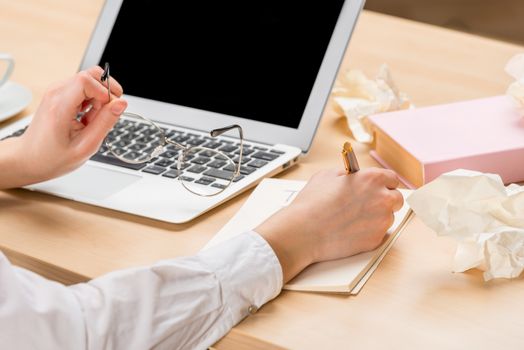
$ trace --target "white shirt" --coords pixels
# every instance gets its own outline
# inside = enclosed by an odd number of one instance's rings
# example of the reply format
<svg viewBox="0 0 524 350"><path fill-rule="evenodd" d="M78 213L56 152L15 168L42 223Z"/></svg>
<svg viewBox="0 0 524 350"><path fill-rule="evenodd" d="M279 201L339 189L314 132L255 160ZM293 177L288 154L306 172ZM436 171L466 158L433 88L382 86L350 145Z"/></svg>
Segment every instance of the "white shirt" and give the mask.
<svg viewBox="0 0 524 350"><path fill-rule="evenodd" d="M268 243L255 232L248 232L192 257L163 261L151 266L117 271L81 284L66 286L46 279L27 270L11 265L5 256L0 252L0 348L13 349L204 349L212 345L248 314L251 305L257 308L278 295L282 286L282 270L277 258Z"/></svg>

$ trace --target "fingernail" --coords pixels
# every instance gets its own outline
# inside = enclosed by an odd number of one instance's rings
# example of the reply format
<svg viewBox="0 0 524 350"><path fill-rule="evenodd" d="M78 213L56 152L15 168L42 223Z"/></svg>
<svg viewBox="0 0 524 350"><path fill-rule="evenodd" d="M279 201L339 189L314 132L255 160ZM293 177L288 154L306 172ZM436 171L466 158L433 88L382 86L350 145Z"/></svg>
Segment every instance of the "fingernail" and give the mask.
<svg viewBox="0 0 524 350"><path fill-rule="evenodd" d="M123 101L117 101L111 108L111 112L115 115L121 115L124 111L126 107L126 103Z"/></svg>

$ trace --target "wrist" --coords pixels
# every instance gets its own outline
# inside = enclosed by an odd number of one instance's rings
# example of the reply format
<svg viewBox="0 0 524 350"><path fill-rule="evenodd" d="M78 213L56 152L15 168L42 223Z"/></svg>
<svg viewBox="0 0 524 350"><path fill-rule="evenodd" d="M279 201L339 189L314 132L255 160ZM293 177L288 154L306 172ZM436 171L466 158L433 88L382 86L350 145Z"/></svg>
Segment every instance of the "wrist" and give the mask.
<svg viewBox="0 0 524 350"><path fill-rule="evenodd" d="M23 150L21 137L13 137L0 141L0 169L7 169L0 178L0 189L5 189L19 187L26 185L32 182L30 173L24 163L25 158L23 154Z"/></svg>
<svg viewBox="0 0 524 350"><path fill-rule="evenodd" d="M276 254L282 268L284 283L290 280L306 267L314 261L314 256L310 237L305 232L301 222L299 213L288 207L278 212L262 224L255 229L268 243Z"/></svg>

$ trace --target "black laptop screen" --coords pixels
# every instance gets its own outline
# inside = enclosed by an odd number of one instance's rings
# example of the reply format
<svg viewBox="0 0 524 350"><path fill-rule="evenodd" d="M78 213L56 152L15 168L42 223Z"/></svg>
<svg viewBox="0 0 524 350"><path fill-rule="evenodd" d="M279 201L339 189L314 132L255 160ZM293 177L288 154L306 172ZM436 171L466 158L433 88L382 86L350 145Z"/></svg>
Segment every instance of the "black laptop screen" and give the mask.
<svg viewBox="0 0 524 350"><path fill-rule="evenodd" d="M298 127L342 6L344 0L316 1L249 0L248 1L125 1L122 5L99 64L110 62L111 73L123 86L126 94L170 103L294 128Z"/></svg>

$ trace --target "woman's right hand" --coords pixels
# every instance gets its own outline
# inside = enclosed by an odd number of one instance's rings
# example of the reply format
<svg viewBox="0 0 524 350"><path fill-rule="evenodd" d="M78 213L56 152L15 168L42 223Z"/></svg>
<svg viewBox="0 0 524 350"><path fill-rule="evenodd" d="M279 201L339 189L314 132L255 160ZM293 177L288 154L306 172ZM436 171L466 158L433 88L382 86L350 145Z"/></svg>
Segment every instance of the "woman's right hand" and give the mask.
<svg viewBox="0 0 524 350"><path fill-rule="evenodd" d="M397 189L399 181L395 173L389 170L372 168L348 175L341 171L324 171L314 175L305 187L297 196L291 205L280 211L254 230L262 235L271 246L279 259L283 270L284 282L288 281L311 263L346 257L374 249L381 244L387 231L394 221L394 213L403 206L403 197Z"/></svg>
<svg viewBox="0 0 524 350"><path fill-rule="evenodd" d="M103 140L116 122L127 106L127 102L121 98L123 91L117 81L111 78L112 97L110 102L108 95L108 89L101 81L102 67L93 67L85 71L81 71L66 81L55 84L47 90L26 132L20 137L6 139L0 145L0 165L11 171L0 178L0 189L18 187L46 180L63 175L79 167L92 155L97 151ZM81 121L76 120L76 115L90 104L92 108Z"/></svg>

